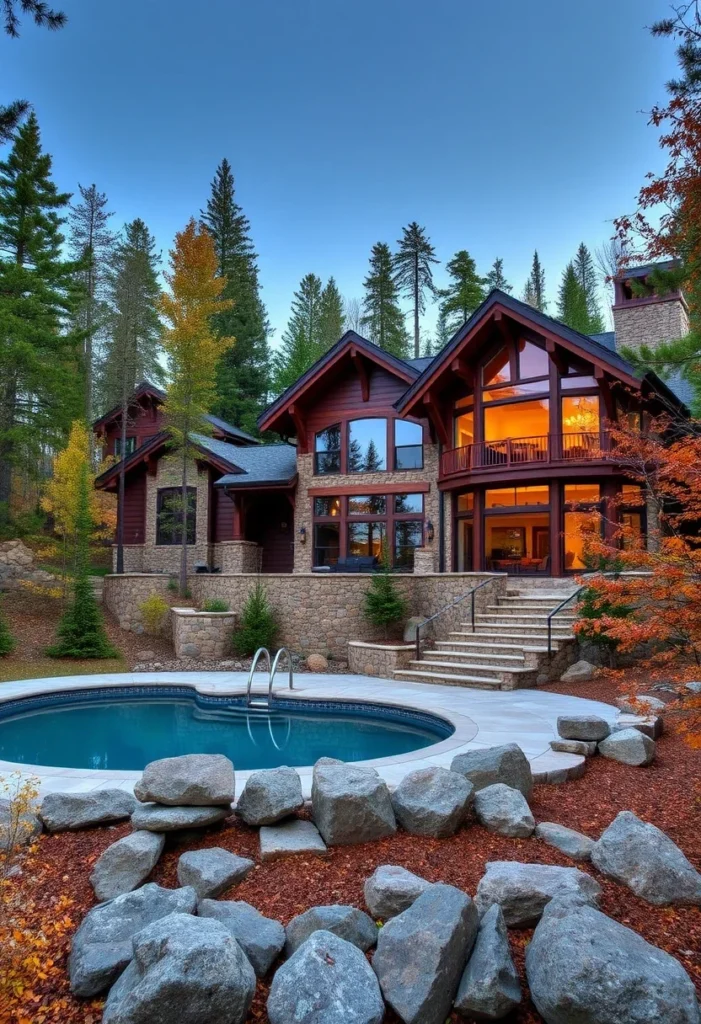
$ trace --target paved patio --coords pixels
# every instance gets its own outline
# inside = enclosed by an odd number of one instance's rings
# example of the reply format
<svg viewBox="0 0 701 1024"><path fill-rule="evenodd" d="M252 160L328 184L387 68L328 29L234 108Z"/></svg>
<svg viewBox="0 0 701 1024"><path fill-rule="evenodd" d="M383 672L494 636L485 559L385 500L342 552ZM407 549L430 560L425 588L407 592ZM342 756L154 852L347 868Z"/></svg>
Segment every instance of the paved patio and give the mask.
<svg viewBox="0 0 701 1024"><path fill-rule="evenodd" d="M582 757L550 751L550 741L557 736L557 716L564 714L597 714L613 725L619 718L618 708L600 702L541 690L485 691L450 686L404 683L356 675L301 674L294 676L294 698L322 698L355 701L369 700L433 712L449 720L456 729L452 736L433 745L395 757L359 762L374 767L392 787L410 771L434 765L448 767L456 753L513 742L519 745L530 760L534 774L544 782L546 774L580 766ZM190 685L203 694L233 695L245 692L247 674L219 672L172 672L164 673L129 673L30 680L1 684L0 701L59 691L133 684ZM117 787L131 790L141 772L74 769L36 765L21 765L0 760L0 775L15 771L38 777L41 791L83 791ZM298 768L305 796L310 796L312 766ZM237 793L242 789L251 771L236 771ZM263 689L263 673L257 678L256 689Z"/></svg>

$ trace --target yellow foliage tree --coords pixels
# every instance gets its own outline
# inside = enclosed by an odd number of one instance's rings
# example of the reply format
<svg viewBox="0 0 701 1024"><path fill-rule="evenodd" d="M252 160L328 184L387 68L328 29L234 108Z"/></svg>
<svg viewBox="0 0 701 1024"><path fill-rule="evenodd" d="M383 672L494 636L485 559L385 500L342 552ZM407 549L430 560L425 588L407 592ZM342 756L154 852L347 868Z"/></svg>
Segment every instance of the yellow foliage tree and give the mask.
<svg viewBox="0 0 701 1024"><path fill-rule="evenodd" d="M221 355L234 344L235 338L217 336L212 329L212 317L232 307L233 301L219 299L227 284L227 278L217 276L218 260L211 235L192 218L183 231L176 234L174 249L170 253L170 272L164 276L171 291L161 296L160 311L167 325L162 343L168 358L170 383L164 410L173 448L182 455L182 482L179 509L170 509L177 521L181 542L180 591L184 597L187 589L187 566L188 508L187 469L192 453L193 435L209 433L211 428L203 416L209 412L216 394L216 368Z"/></svg>

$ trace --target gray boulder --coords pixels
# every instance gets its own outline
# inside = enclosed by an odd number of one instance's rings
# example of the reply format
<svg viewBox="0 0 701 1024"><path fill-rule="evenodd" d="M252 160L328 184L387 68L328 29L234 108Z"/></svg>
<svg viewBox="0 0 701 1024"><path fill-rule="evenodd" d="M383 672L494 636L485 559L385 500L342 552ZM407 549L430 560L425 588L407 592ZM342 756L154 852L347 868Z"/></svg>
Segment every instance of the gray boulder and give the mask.
<svg viewBox="0 0 701 1024"><path fill-rule="evenodd" d="M258 910L249 904L241 901L220 901L205 899L198 904L198 916L206 918L212 918L219 921L239 943L258 977L265 976L285 945L285 930L280 922L263 916Z"/></svg>
<svg viewBox="0 0 701 1024"><path fill-rule="evenodd" d="M526 971L531 997L543 1019L549 1024L645 1024L657 1021L666 1024L699 1024L701 1017L693 983L678 961L666 952L649 944L638 934L590 906L582 905L571 899L556 899L547 907L526 951Z"/></svg>
<svg viewBox="0 0 701 1024"><path fill-rule="evenodd" d="M165 889L153 883L148 883L139 889L120 896L89 911L73 937L68 964L71 991L77 996L91 999L111 986L133 957L132 937L149 924L173 913L194 914L197 906L196 892L191 888Z"/></svg>
<svg viewBox="0 0 701 1024"><path fill-rule="evenodd" d="M623 713L642 714L648 714L664 712L666 708L666 703L653 695L637 694L623 696L616 699L616 705Z"/></svg>
<svg viewBox="0 0 701 1024"><path fill-rule="evenodd" d="M103 1024L199 1024L243 1024L252 1001L256 984L254 971L238 943L218 921L179 914L172 914L149 925L133 938L134 959L113 987L106 1002L102 1019Z"/></svg>
<svg viewBox="0 0 701 1024"><path fill-rule="evenodd" d="M558 733L564 739L587 741L602 741L610 734L610 726L606 720L596 715L566 715L558 717L557 722Z"/></svg>
<svg viewBox="0 0 701 1024"><path fill-rule="evenodd" d="M132 828L162 833L205 827L218 823L232 814L231 807L204 806L200 807L188 806L166 806L155 803L142 803L137 805L131 817Z"/></svg>
<svg viewBox="0 0 701 1024"><path fill-rule="evenodd" d="M117 789L105 789L84 793L49 793L44 797L39 814L48 832L57 832L92 827L98 825L115 822L129 818L137 803L131 793Z"/></svg>
<svg viewBox="0 0 701 1024"><path fill-rule="evenodd" d="M337 935L365 952L377 943L378 928L372 919L362 911L351 906L337 904L315 907L293 918L287 925L286 934L285 954L289 957L316 931L325 930Z"/></svg>
<svg viewBox="0 0 701 1024"><path fill-rule="evenodd" d="M591 856L593 865L604 874L629 887L637 895L654 905L688 904L701 905L701 877L678 846L662 831L653 825L642 821L629 810L619 813L594 845Z"/></svg>
<svg viewBox="0 0 701 1024"><path fill-rule="evenodd" d="M185 852L178 860L177 875L180 885L193 887L200 899L218 896L233 885L243 880L256 864L253 860L238 856L225 849L215 847Z"/></svg>
<svg viewBox="0 0 701 1024"><path fill-rule="evenodd" d="M512 838L524 838L530 836L535 828L535 820L531 812L526 799L520 791L501 783L496 783L478 791L475 796L474 807L477 820L490 831Z"/></svg>
<svg viewBox="0 0 701 1024"><path fill-rule="evenodd" d="M42 820L30 809L20 811L18 805L9 799L0 799L0 852L8 851L21 846L29 845L40 835L43 829Z"/></svg>
<svg viewBox="0 0 701 1024"><path fill-rule="evenodd" d="M262 826L259 833L260 851L261 860L266 861L279 859L284 857L305 855L322 856L328 856L328 849L314 823L304 819L295 818L272 826Z"/></svg>
<svg viewBox="0 0 701 1024"><path fill-rule="evenodd" d="M406 911L390 920L380 931L377 949L373 958L373 968L378 976L384 997L405 1024L443 1024L449 1014L466 962L475 940L479 925L478 913L473 901L463 892L452 886L437 883L424 892Z"/></svg>
<svg viewBox="0 0 701 1024"><path fill-rule="evenodd" d="M595 741L570 740L558 739L550 742L550 746L553 751L576 754L586 757L591 757L596 753L597 745Z"/></svg>
<svg viewBox="0 0 701 1024"><path fill-rule="evenodd" d="M190 754L155 761L146 766L141 779L134 786L134 795L142 802L155 802L171 806L205 806L230 805L234 798L235 791L234 766L228 758L219 754Z"/></svg>
<svg viewBox="0 0 701 1024"><path fill-rule="evenodd" d="M373 918L385 921L402 913L411 906L420 895L430 887L431 883L400 866L390 865L381 865L366 881L364 887L365 902Z"/></svg>
<svg viewBox="0 0 701 1024"><path fill-rule="evenodd" d="M591 904L597 904L602 888L591 876L575 868L514 862L496 861L486 863L486 872L478 884L474 902L482 915L494 903L501 907L507 927L524 928L534 925L540 917L546 905L555 897L572 895Z"/></svg>
<svg viewBox="0 0 701 1024"><path fill-rule="evenodd" d="M586 660L579 660L569 667L560 678L560 682L569 683L586 682L591 680L594 676L597 668Z"/></svg>
<svg viewBox="0 0 701 1024"><path fill-rule="evenodd" d="M95 863L90 878L96 897L100 901L109 900L135 889L146 879L156 864L164 847L165 839L163 835L145 831L136 831L108 846Z"/></svg>
<svg viewBox="0 0 701 1024"><path fill-rule="evenodd" d="M544 822L537 825L535 832L536 837L565 854L575 861L587 861L591 859L592 850L595 844L593 840L587 836L565 826L556 823Z"/></svg>
<svg viewBox="0 0 701 1024"><path fill-rule="evenodd" d="M396 831L396 821L388 788L386 784L374 769L344 765L325 765L316 765L313 773L312 794L312 811L314 820L325 842L330 845L345 845L362 843L387 837Z"/></svg>
<svg viewBox="0 0 701 1024"><path fill-rule="evenodd" d="M692 681L685 684L685 689L693 695L701 695L701 681Z"/></svg>
<svg viewBox="0 0 701 1024"><path fill-rule="evenodd" d="M464 776L440 767L430 767L411 772L405 776L392 794L392 805L399 824L411 834L442 838L454 835L465 819L474 790L472 785Z"/></svg>
<svg viewBox="0 0 701 1024"><path fill-rule="evenodd" d="M275 974L267 1001L267 1011L270 1024L380 1024L384 1020L385 1010L376 976L362 952L355 946L335 934L322 930L314 933Z"/></svg>
<svg viewBox="0 0 701 1024"><path fill-rule="evenodd" d="M522 996L518 975L511 954L505 921L500 907L492 905L482 918L475 945L462 977L455 1002L455 1008L463 1015L479 1020L493 1021L502 1019L520 1004Z"/></svg>
<svg viewBox="0 0 701 1024"><path fill-rule="evenodd" d="M656 746L654 741L635 728L628 728L615 732L598 745L599 753L605 757L632 766L646 766L654 762Z"/></svg>
<svg viewBox="0 0 701 1024"><path fill-rule="evenodd" d="M457 755L451 763L451 770L465 776L473 785L476 792L495 783L501 783L519 790L526 798L530 795L533 785L533 778L530 763L521 749L516 743L467 752Z"/></svg>
<svg viewBox="0 0 701 1024"><path fill-rule="evenodd" d="M292 814L304 805L300 776L294 769L284 766L273 769L254 772L246 783L236 808L238 815L248 824L254 826L271 825Z"/></svg>

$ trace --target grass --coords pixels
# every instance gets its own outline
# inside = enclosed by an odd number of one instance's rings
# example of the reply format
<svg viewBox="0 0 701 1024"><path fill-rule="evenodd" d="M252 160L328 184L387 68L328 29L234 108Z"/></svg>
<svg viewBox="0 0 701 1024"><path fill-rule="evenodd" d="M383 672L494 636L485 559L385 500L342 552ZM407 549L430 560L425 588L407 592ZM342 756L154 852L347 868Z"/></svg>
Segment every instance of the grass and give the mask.
<svg viewBox="0 0 701 1024"><path fill-rule="evenodd" d="M29 660L8 656L0 660L0 683L17 680L66 676L126 672L130 670L123 658L103 659L54 659L46 657Z"/></svg>

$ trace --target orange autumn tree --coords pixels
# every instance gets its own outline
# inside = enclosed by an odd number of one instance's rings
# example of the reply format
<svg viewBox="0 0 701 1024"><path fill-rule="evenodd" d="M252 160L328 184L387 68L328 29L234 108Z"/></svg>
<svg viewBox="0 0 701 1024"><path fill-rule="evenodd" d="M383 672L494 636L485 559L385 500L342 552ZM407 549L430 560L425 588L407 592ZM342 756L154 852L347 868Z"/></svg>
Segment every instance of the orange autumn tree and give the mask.
<svg viewBox="0 0 701 1024"><path fill-rule="evenodd" d="M212 316L232 307L233 301L219 298L227 284L227 278L217 276L217 257L211 235L192 218L183 231L176 235L174 248L170 253L170 272L164 276L171 291L160 298L160 311L167 325L163 338L163 347L168 357L169 383L164 411L173 449L179 453L181 461L181 494L178 506L169 510L170 520L181 542L180 595L186 597L188 526L191 510L188 506L188 468L193 456L193 435L211 433L211 427L205 418L216 397L216 366L222 354L234 344L234 338L217 336L212 329Z"/></svg>

